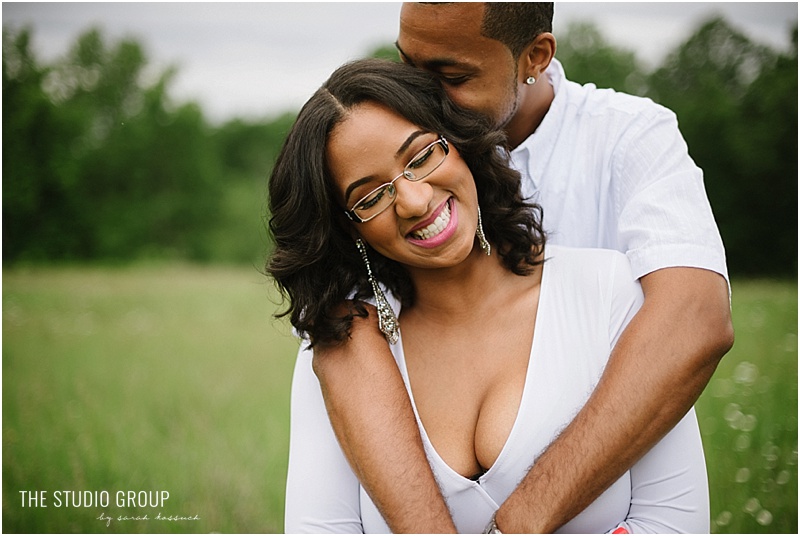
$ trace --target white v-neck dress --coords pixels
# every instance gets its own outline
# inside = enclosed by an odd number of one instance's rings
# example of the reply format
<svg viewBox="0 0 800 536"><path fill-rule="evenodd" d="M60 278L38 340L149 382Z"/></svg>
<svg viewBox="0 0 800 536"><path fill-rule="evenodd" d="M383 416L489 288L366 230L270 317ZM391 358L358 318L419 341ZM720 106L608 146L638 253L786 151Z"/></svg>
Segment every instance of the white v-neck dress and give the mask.
<svg viewBox="0 0 800 536"><path fill-rule="evenodd" d="M460 533L482 533L492 515L516 487L535 460L582 408L600 377L615 342L643 301L640 285L634 279L626 256L616 251L547 246L535 330L525 385L515 424L495 464L477 480L466 479L448 466L438 455L417 415L426 454ZM287 533L388 533L388 526L355 477L335 438L312 365L312 352L302 348L297 360L292 389L290 457L287 481L285 529ZM669 434L593 503L557 532L604 533L621 526L630 532L679 532L702 533L709 531L708 487L703 449L693 408ZM414 405L404 358L402 336L392 349Z"/></svg>

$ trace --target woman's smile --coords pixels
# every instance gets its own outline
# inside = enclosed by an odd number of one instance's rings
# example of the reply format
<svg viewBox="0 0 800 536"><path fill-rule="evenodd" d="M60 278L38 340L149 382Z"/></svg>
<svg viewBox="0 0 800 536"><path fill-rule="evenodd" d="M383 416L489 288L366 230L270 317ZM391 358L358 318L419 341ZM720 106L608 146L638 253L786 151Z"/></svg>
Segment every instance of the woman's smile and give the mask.
<svg viewBox="0 0 800 536"><path fill-rule="evenodd" d="M451 196L447 201L440 205L434 213L428 219L414 227L407 235L409 242L424 248L435 248L445 243L456 231L458 224L458 217L455 202Z"/></svg>

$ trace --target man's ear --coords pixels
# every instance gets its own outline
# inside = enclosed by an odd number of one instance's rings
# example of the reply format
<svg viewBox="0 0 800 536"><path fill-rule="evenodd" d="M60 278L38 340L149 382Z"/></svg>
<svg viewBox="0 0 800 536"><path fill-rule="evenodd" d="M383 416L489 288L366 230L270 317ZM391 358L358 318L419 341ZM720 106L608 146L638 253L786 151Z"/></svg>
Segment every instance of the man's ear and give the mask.
<svg viewBox="0 0 800 536"><path fill-rule="evenodd" d="M536 80L546 70L555 55L556 49L556 40L553 34L548 32L543 32L536 37L524 50L520 58L519 72L523 80L528 77L534 77Z"/></svg>

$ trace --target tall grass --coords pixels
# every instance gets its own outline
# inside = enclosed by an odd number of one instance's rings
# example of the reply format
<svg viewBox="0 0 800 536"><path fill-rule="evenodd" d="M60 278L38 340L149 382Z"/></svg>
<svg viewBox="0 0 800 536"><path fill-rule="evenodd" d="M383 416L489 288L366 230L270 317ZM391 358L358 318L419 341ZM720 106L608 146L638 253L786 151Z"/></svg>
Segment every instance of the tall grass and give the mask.
<svg viewBox="0 0 800 536"><path fill-rule="evenodd" d="M769 281L733 282L733 317L736 339L733 349L723 360L697 406L706 454L711 493L712 531L720 533L798 533L797 427L798 407L797 376L797 284Z"/></svg>
<svg viewBox="0 0 800 536"><path fill-rule="evenodd" d="M23 269L5 270L3 277L3 532L198 532L281 532L283 520L283 497L288 445L288 409L291 372L297 345L286 325L271 319L275 300L271 284L254 269L173 267ZM698 404L710 476L714 532L797 532L797 283L735 282L732 293L737 340ZM109 507L64 506L55 507L55 491L109 491ZM169 491L169 500L158 506L116 506L116 491ZM47 507L23 506L20 491L47 491ZM196 520L162 521L153 518L160 516L200 517ZM112 518L110 523L96 519L102 514Z"/></svg>
<svg viewBox="0 0 800 536"><path fill-rule="evenodd" d="M288 435L289 383L297 346L288 329L272 320L271 285L254 270L173 267L162 269L65 269L4 272L3 297L3 531L16 532L281 532ZM55 490L110 491L110 507L54 507ZM167 490L170 496L162 508L116 507L116 491ZM49 498L48 508L22 507L22 490L47 490ZM158 512L163 516L199 516L200 520L154 521ZM109 526L95 518L104 512L114 518ZM118 520L118 516L139 517L149 514L149 520Z"/></svg>

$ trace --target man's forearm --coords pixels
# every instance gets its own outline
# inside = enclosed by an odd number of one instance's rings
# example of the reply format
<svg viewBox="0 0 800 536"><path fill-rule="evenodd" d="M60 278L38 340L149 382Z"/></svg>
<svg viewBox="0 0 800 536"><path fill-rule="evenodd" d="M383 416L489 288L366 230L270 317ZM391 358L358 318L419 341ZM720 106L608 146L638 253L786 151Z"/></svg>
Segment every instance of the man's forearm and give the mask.
<svg viewBox="0 0 800 536"><path fill-rule="evenodd" d="M369 319L355 319L352 338L341 346L315 350L314 369L319 379L331 422L344 452L361 483L376 505L392 531L398 533L455 532L454 524L427 460L412 407L401 376L387 343L374 321L374 308Z"/></svg>
<svg viewBox="0 0 800 536"><path fill-rule="evenodd" d="M646 302L619 339L600 382L585 406L571 423L539 458L518 487L496 513L497 526L504 532L542 533L554 531L582 511L626 471L677 423L696 400L711 377L719 360L733 343L727 285L721 276L704 270L675 268L657 271L642 279Z"/></svg>

